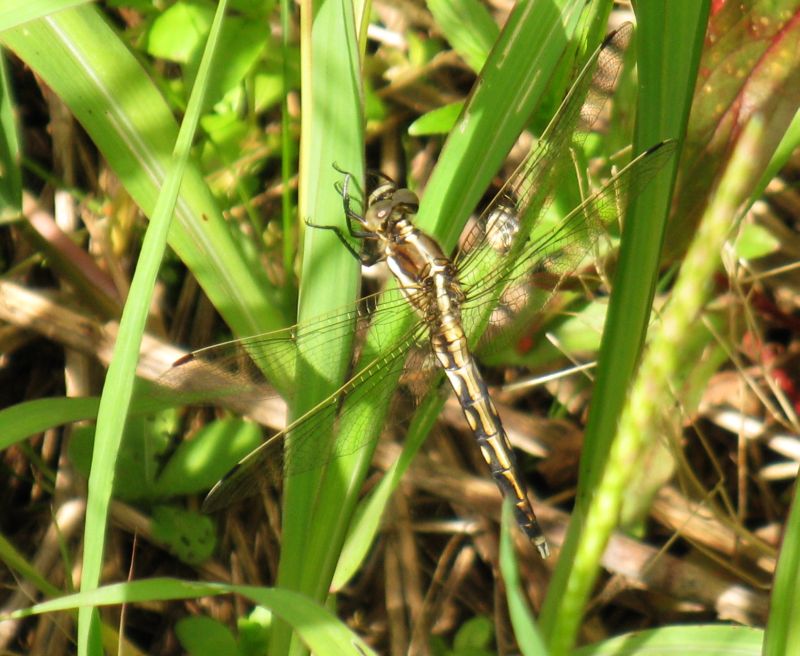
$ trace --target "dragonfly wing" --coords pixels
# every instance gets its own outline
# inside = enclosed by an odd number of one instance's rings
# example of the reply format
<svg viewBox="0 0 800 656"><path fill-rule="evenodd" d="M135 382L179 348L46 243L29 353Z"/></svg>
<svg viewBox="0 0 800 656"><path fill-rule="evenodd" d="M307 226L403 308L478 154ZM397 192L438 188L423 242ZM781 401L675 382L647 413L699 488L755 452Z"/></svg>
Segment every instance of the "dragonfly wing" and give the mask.
<svg viewBox="0 0 800 656"><path fill-rule="evenodd" d="M253 496L273 485L277 485L283 474L283 452L285 431L281 431L252 451L244 458L219 481L215 485L203 501L202 512L211 513Z"/></svg>
<svg viewBox="0 0 800 656"><path fill-rule="evenodd" d="M566 215L555 227L536 236L525 245L516 261L508 263L505 271L497 272L470 289L465 307L475 310L495 301L494 286L504 284L504 291L501 298L501 308L506 307L513 313L524 307L527 315L531 311L538 311L553 298L566 278L583 263L611 222L617 220L622 214L626 205L641 193L674 154L677 144L673 140L658 144L636 158L614 176L599 190ZM503 337L505 342L514 339L514 330ZM531 293L535 289L544 290L536 294ZM475 316L475 312L468 312L467 316Z"/></svg>
<svg viewBox="0 0 800 656"><path fill-rule="evenodd" d="M601 115L622 70L622 56L630 39L633 26L625 24L606 38L601 46L594 52L578 75L550 123L534 146L481 215L461 238L462 247L455 260L462 279L482 276L485 271L493 268L493 261L514 256L513 250L520 248L551 200L554 188L571 164L570 148L579 148Z"/></svg>
<svg viewBox="0 0 800 656"><path fill-rule="evenodd" d="M405 308L405 300L396 295L382 300L380 308L376 309L378 294L365 297L357 304L284 329L219 344L195 351L179 359L156 381L162 389L159 393L160 400L166 398L178 405L222 405L240 414L247 415L267 426L275 426L275 413L268 411L276 406L267 402L280 396L290 406L298 389L295 373L299 354L298 342L308 336L313 336L312 346L304 346L302 353L310 362L332 340L341 340L343 332L355 331L357 343L362 339L368 325L375 321L390 326L400 307Z"/></svg>
<svg viewBox="0 0 800 656"><path fill-rule="evenodd" d="M323 466L332 459L351 454L378 438L386 408L396 389L396 382L404 370L407 352L425 336L421 324L417 323L389 349L373 358L335 392L249 454L212 489L202 506L205 511L214 511L255 494L270 482L277 483L284 476L289 476ZM338 434L335 440L325 439L333 424L335 431L346 426L346 432Z"/></svg>
<svg viewBox="0 0 800 656"><path fill-rule="evenodd" d="M602 114L622 69L622 56L631 36L632 26L628 23L608 36L583 68L542 137L462 240L464 247L456 259L468 299L464 306L464 321L467 334L474 340L487 324L498 325L505 313L526 305L532 310L539 309L552 298L567 274L575 270L609 224L617 218L625 201L637 195L671 156L675 144L660 144L637 158L615 176L602 188L553 226L544 226L540 220L558 182L571 164L570 148L580 143ZM535 295L534 305L529 305L530 285L520 286L517 282L530 283L535 275L545 279L546 290Z"/></svg>

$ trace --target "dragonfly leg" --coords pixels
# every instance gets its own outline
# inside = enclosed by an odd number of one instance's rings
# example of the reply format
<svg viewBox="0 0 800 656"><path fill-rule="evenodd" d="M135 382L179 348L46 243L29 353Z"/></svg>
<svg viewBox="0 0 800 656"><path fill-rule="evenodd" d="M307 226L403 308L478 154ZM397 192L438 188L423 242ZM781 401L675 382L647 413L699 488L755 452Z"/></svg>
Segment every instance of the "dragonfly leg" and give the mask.
<svg viewBox="0 0 800 656"><path fill-rule="evenodd" d="M312 223L306 219L305 223L308 227L312 228L332 231L349 253L363 265L368 266L374 265L381 258L372 253L360 253L353 248L344 235L341 229L336 226L322 225ZM352 235L363 239L374 238L374 236L351 232Z"/></svg>

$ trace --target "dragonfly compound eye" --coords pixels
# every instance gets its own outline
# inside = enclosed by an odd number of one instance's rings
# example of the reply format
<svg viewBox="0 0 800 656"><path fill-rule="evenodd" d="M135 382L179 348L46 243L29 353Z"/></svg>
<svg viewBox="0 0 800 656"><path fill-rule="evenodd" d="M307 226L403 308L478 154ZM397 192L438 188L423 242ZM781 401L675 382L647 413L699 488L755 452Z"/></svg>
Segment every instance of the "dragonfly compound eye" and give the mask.
<svg viewBox="0 0 800 656"><path fill-rule="evenodd" d="M419 205L419 201L418 197L415 193L408 189L397 189L392 196L392 200L396 206L403 207L405 212L411 213L415 214L418 210Z"/></svg>

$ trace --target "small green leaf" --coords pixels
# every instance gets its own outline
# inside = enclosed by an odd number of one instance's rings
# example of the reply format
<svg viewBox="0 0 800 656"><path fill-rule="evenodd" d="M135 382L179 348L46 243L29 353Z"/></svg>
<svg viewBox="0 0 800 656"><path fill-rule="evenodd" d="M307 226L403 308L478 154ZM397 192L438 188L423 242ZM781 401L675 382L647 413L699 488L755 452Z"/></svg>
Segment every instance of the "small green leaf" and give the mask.
<svg viewBox="0 0 800 656"><path fill-rule="evenodd" d="M190 656L215 656L221 654L232 655L240 653L234 636L228 628L219 622L210 618L201 616L193 616L181 619L176 623L175 630L177 638L183 647Z"/></svg>
<svg viewBox="0 0 800 656"><path fill-rule="evenodd" d="M423 115L411 124L408 131L411 136L421 136L443 134L449 133L455 125L464 105L463 101L458 101L433 110Z"/></svg>
<svg viewBox="0 0 800 656"><path fill-rule="evenodd" d="M254 106L257 112L261 112L266 111L277 105L283 97L284 83L283 77L279 72L266 71L254 74ZM295 86L290 83L289 86Z"/></svg>
<svg viewBox="0 0 800 656"><path fill-rule="evenodd" d="M752 260L769 255L776 252L780 247L780 241L769 230L762 226L757 224L747 224L743 226L738 235L735 244L735 250L738 257L747 260Z"/></svg>
<svg viewBox="0 0 800 656"><path fill-rule="evenodd" d="M274 617L273 613L267 608L257 605L247 616L239 619L238 624L240 651L244 656L261 656L268 653L269 636Z"/></svg>
<svg viewBox="0 0 800 656"><path fill-rule="evenodd" d="M160 506L154 509L152 526L154 538L164 543L174 555L187 564L196 565L202 563L212 555L216 544L215 529L212 520L207 516L195 511L188 511L172 506Z"/></svg>
<svg viewBox="0 0 800 656"><path fill-rule="evenodd" d="M168 410L148 417L131 417L126 425L116 465L114 481L114 495L117 499L130 502L148 501L158 497L155 480L161 464L160 457L170 444L171 435L175 429L175 410ZM69 457L78 471L88 479L95 436L95 426L84 426L74 430L69 447Z"/></svg>
<svg viewBox="0 0 800 656"><path fill-rule="evenodd" d="M178 2L163 12L153 21L146 43L146 52L152 56L180 63L187 64L193 59L202 48L210 29L213 17L213 10L209 7L193 3Z"/></svg>
<svg viewBox="0 0 800 656"><path fill-rule="evenodd" d="M364 82L364 109L365 115L368 121L383 121L389 114L385 104L379 95L375 91L374 87L370 82L368 78Z"/></svg>
<svg viewBox="0 0 800 656"><path fill-rule="evenodd" d="M408 31L406 34L408 45L409 61L412 66L423 66L431 61L433 57L445 49L443 42L441 40L433 38L424 38L412 31Z"/></svg>
<svg viewBox="0 0 800 656"><path fill-rule="evenodd" d="M224 65L216 67L210 74L206 108L214 104L232 90L242 83L245 77L254 67L261 53L269 44L272 39L265 39L265 31L262 24L253 21L233 18L228 18L221 33L219 47L225 54ZM200 50L193 57L191 68L192 78L200 62Z"/></svg>
<svg viewBox="0 0 800 656"><path fill-rule="evenodd" d="M191 439L184 440L167 463L155 486L155 490L161 498L195 493L207 490L242 458L261 443L261 429L255 424L238 419L228 419L211 422L204 427Z"/></svg>
<svg viewBox="0 0 800 656"><path fill-rule="evenodd" d="M490 645L494 637L494 632L492 623L489 618L478 616L467 620L458 630L454 638L453 646L458 653L462 653L467 649L479 649L482 651Z"/></svg>
<svg viewBox="0 0 800 656"><path fill-rule="evenodd" d="M428 6L441 30L454 49L476 73L482 69L490 51L499 34L499 28L485 6L476 0L429 0Z"/></svg>

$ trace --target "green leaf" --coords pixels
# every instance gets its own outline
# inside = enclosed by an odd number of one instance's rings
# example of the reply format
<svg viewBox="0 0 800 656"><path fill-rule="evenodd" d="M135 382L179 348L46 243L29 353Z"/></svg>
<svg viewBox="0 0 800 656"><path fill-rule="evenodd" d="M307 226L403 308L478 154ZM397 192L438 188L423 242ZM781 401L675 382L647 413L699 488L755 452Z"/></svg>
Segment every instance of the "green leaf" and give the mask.
<svg viewBox="0 0 800 656"><path fill-rule="evenodd" d="M170 443L170 434L174 432L174 412L167 411L153 417L132 417L126 424L116 461L113 491L115 498L128 502L149 501L158 498L155 479L161 463L159 456L166 450ZM88 479L91 467L92 455L95 443L95 426L82 426L75 428L69 447L69 457L78 471Z"/></svg>
<svg viewBox="0 0 800 656"><path fill-rule="evenodd" d="M566 654L571 649L584 611L585 599L572 595L583 586L591 587L597 563L575 563L575 554L584 540L588 544L597 539L595 535L585 535L584 505L596 494L598 480L606 468L606 461L623 406L629 397L629 386L639 359L650 318L662 243L672 191L673 172L677 167L677 156L671 172L668 166L627 208L621 244L621 250L601 346L590 415L581 457L577 504L540 616L540 625L554 654ZM670 3L649 1L637 3L639 33L636 37L640 81L634 149L638 153L668 137L681 137L689 111L708 12L708 2Z"/></svg>
<svg viewBox="0 0 800 656"><path fill-rule="evenodd" d="M177 2L158 15L152 23L145 42L145 51L152 56L184 64L188 64L203 47L212 23L214 12L210 6L192 2Z"/></svg>
<svg viewBox="0 0 800 656"><path fill-rule="evenodd" d="M172 553L185 563L195 566L205 562L212 554L216 545L215 528L211 518L195 511L189 511L172 506L158 506L153 510L152 523L153 537L167 546Z"/></svg>
<svg viewBox="0 0 800 656"><path fill-rule="evenodd" d="M211 618L200 616L181 618L175 625L175 633L182 647L192 656L204 656L235 655L240 653L235 637L225 625Z"/></svg>
<svg viewBox="0 0 800 656"><path fill-rule="evenodd" d="M433 110L423 115L414 121L409 127L408 131L411 136L419 136L443 134L449 133L455 125L459 116L463 109L464 105L463 101L458 101Z"/></svg>
<svg viewBox="0 0 800 656"><path fill-rule="evenodd" d="M430 0L427 5L433 15L438 26L454 49L475 72L479 72L483 67L491 49L500 34L497 25L485 6L476 0Z"/></svg>
<svg viewBox="0 0 800 656"><path fill-rule="evenodd" d="M2 174L0 178L0 223L8 219L19 218L22 206L22 180L20 168L20 155L13 99L11 93L11 88L4 56L0 56L0 170Z"/></svg>
<svg viewBox="0 0 800 656"><path fill-rule="evenodd" d="M800 486L796 485L790 513L786 523L770 601L770 614L768 620L763 655L768 656L777 656L793 652L800 641L800 626L797 621L800 610Z"/></svg>
<svg viewBox="0 0 800 656"><path fill-rule="evenodd" d="M207 94L206 107L213 105L231 91L238 88L255 66L265 48L272 46L269 34L261 23L241 18L229 18L220 36L220 50L225 53L224 65L215 68L209 79L209 88ZM192 80L200 61L200 53L197 53L189 70Z"/></svg>
<svg viewBox="0 0 800 656"><path fill-rule="evenodd" d="M168 578L154 578L145 580L108 585L85 592L66 596L37 604L30 608L15 611L5 616L11 620L41 614L87 607L141 603L151 603L159 601L189 599L226 594L238 594L254 603L264 606L290 625L308 648L319 654L340 654L344 656L374 656L375 652L342 622L326 609L298 593L282 589L250 586L189 582Z"/></svg>
<svg viewBox="0 0 800 656"><path fill-rule="evenodd" d="M500 568L505 584L510 618L518 644L523 655L528 656L547 654L547 649L535 620L527 604L522 588L511 536L511 532L515 530L510 501L506 499L503 504L500 541Z"/></svg>
<svg viewBox="0 0 800 656"><path fill-rule="evenodd" d="M25 0L27 1L7 2L0 3L0 32L17 27L27 22L42 18L48 15L57 13L66 9L89 3L89 0Z"/></svg>
<svg viewBox="0 0 800 656"><path fill-rule="evenodd" d="M274 615L269 609L256 605L248 615L239 619L238 624L240 651L245 656L262 656L268 652L270 630L273 625Z"/></svg>
<svg viewBox="0 0 800 656"><path fill-rule="evenodd" d="M478 616L469 619L460 626L454 638L453 644L454 650L458 653L465 653L467 649L479 650L483 651L490 646L494 637L494 630L492 622L489 618Z"/></svg>
<svg viewBox="0 0 800 656"><path fill-rule="evenodd" d="M781 243L767 228L759 224L747 223L740 230L734 245L736 254L740 258L747 260L752 260L772 254L779 250Z"/></svg>
<svg viewBox="0 0 800 656"><path fill-rule="evenodd" d="M574 656L668 656L676 654L683 656L756 656L762 654L763 630L749 627L729 625L705 625L685 626L681 625L625 634L574 651Z"/></svg>
<svg viewBox="0 0 800 656"><path fill-rule="evenodd" d="M209 422L190 439L184 440L166 464L154 487L160 498L164 498L207 491L242 458L262 442L262 429L254 423L234 418Z"/></svg>

